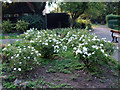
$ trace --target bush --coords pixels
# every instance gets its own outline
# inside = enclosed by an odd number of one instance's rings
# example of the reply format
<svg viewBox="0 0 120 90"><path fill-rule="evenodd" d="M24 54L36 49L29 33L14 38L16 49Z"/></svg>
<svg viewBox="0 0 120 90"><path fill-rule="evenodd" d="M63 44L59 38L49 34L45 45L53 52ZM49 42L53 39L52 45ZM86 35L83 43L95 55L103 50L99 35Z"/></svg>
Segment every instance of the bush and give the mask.
<svg viewBox="0 0 120 90"><path fill-rule="evenodd" d="M92 25L91 24L87 24L85 29L87 30L91 30L92 29Z"/></svg>
<svg viewBox="0 0 120 90"><path fill-rule="evenodd" d="M32 31L32 28L29 32L29 30L25 33L22 35L21 36L25 39L30 40L31 45L37 50L41 53L41 57L46 58L50 58L55 54L56 54L60 51L60 47L61 48L63 44L61 42L60 39L60 34L58 37L57 34L54 32L52 32L49 30L36 31L38 30L35 31L34 28ZM61 43L61 45L59 45L60 43Z"/></svg>
<svg viewBox="0 0 120 90"><path fill-rule="evenodd" d="M100 39L96 36L94 34L90 35L92 34L86 30L74 29L67 28L65 29L53 29L52 31L50 30L43 30L39 31L35 29L31 29L26 31L24 34L23 34L19 36L23 38L23 41L21 42L19 41L12 45L8 45L1 50L4 52L2 52L4 56L3 61L7 63L10 71L16 73L20 73L18 72L24 73L27 71L34 69L36 65L40 65L41 58L50 58L49 60L53 59L55 55L62 57L60 56L66 57L65 52L69 52L69 55L67 55L67 58L71 58L71 55L74 55L74 58L76 58L80 61L78 62L83 62L86 67L88 70L92 70L94 72L101 70L103 65L109 66L112 60L110 56L114 51L115 49L113 44L109 42L104 39Z"/></svg>
<svg viewBox="0 0 120 90"><path fill-rule="evenodd" d="M21 42L19 41L13 44L14 45L9 44L5 47L2 49L2 52L4 53L2 53L4 57L3 60L4 63L7 63L7 66L6 66L8 70L8 71L18 74L23 74L29 71L34 69L36 65L40 65L40 61L39 59L41 55L34 47L30 46L30 43L27 41L23 41ZM5 58L6 57L8 58Z"/></svg>
<svg viewBox="0 0 120 90"><path fill-rule="evenodd" d="M114 20L115 19L120 20L120 15L115 15L111 14L106 16L106 21L108 22L110 20Z"/></svg>
<svg viewBox="0 0 120 90"><path fill-rule="evenodd" d="M108 27L113 29L120 30L120 15L114 15L110 14L112 15L107 15L106 17L106 21L108 25Z"/></svg>
<svg viewBox="0 0 120 90"><path fill-rule="evenodd" d="M29 23L22 20L21 20L17 21L17 22L15 27L17 31L21 32L25 32L28 28Z"/></svg>
<svg viewBox="0 0 120 90"><path fill-rule="evenodd" d="M86 30L92 29L92 26L90 20L85 19L87 20L81 19L77 19L74 24L73 27L75 28L88 29Z"/></svg>
<svg viewBox="0 0 120 90"><path fill-rule="evenodd" d="M24 21L29 23L29 28L31 28L44 29L45 27L45 21L44 17L43 17L40 15L29 15L27 16L23 16L18 19L19 20L24 20Z"/></svg>
<svg viewBox="0 0 120 90"><path fill-rule="evenodd" d="M13 27L11 22L9 21L11 20L6 20L8 21L3 21L2 25L2 29L3 33L10 33L12 31Z"/></svg>

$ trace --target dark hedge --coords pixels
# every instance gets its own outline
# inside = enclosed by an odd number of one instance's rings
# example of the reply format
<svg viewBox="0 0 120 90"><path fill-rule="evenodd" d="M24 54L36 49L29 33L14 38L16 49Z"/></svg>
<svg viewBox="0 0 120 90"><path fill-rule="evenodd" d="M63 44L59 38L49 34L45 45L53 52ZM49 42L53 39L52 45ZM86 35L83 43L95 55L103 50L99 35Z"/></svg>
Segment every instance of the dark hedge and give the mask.
<svg viewBox="0 0 120 90"><path fill-rule="evenodd" d="M113 29L120 30L120 16L118 15L107 15L106 18L107 23L109 28Z"/></svg>

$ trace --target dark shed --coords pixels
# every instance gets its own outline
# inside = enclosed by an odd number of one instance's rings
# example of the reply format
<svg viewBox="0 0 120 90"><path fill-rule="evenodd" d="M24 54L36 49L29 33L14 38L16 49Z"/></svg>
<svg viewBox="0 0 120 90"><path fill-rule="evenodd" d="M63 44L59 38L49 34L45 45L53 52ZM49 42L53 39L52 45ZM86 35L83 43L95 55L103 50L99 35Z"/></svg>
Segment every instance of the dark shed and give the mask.
<svg viewBox="0 0 120 90"><path fill-rule="evenodd" d="M66 13L49 13L51 14L47 14L47 27L48 29L61 28L65 28L70 27L70 16Z"/></svg>

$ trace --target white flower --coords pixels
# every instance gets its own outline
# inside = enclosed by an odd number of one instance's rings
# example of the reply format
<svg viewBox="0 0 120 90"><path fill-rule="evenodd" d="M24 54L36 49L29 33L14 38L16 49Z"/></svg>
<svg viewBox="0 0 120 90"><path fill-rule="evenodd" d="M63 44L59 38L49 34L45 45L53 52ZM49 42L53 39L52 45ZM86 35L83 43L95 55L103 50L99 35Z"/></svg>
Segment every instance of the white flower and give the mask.
<svg viewBox="0 0 120 90"><path fill-rule="evenodd" d="M27 58L30 59L30 57Z"/></svg>
<svg viewBox="0 0 120 90"><path fill-rule="evenodd" d="M33 39L32 41L31 39L30 43L34 43Z"/></svg>
<svg viewBox="0 0 120 90"><path fill-rule="evenodd" d="M30 48L30 46L27 47Z"/></svg>
<svg viewBox="0 0 120 90"><path fill-rule="evenodd" d="M84 45L84 42L83 44L79 44L78 48L79 47L80 47Z"/></svg>
<svg viewBox="0 0 120 90"><path fill-rule="evenodd" d="M19 54L17 54L16 57L19 57Z"/></svg>
<svg viewBox="0 0 120 90"><path fill-rule="evenodd" d="M74 45L75 44L72 44L72 48Z"/></svg>
<svg viewBox="0 0 120 90"><path fill-rule="evenodd" d="M53 47L55 48L53 49L58 49L60 47L57 45Z"/></svg>
<svg viewBox="0 0 120 90"><path fill-rule="evenodd" d="M85 58L85 55L82 56Z"/></svg>
<svg viewBox="0 0 120 90"><path fill-rule="evenodd" d="M33 54L33 53L34 52L30 53Z"/></svg>
<svg viewBox="0 0 120 90"><path fill-rule="evenodd" d="M38 53L38 51L35 51L35 53Z"/></svg>
<svg viewBox="0 0 120 90"><path fill-rule="evenodd" d="M48 43L43 43L46 45L48 45Z"/></svg>
<svg viewBox="0 0 120 90"><path fill-rule="evenodd" d="M49 40L50 43L52 40Z"/></svg>
<svg viewBox="0 0 120 90"><path fill-rule="evenodd" d="M83 47L83 52L87 52L87 48L85 47Z"/></svg>
<svg viewBox="0 0 120 90"><path fill-rule="evenodd" d="M100 46L103 46L103 44L100 44Z"/></svg>
<svg viewBox="0 0 120 90"><path fill-rule="evenodd" d="M78 49L76 52L76 55L80 53L81 55L82 51Z"/></svg>
<svg viewBox="0 0 120 90"><path fill-rule="evenodd" d="M7 45L10 46L10 44Z"/></svg>
<svg viewBox="0 0 120 90"><path fill-rule="evenodd" d="M105 50L101 49L101 52L104 53L104 51Z"/></svg>
<svg viewBox="0 0 120 90"><path fill-rule="evenodd" d="M21 68L18 68L18 71L21 71Z"/></svg>
<svg viewBox="0 0 120 90"><path fill-rule="evenodd" d="M91 56L91 53L89 53L88 56Z"/></svg>
<svg viewBox="0 0 120 90"><path fill-rule="evenodd" d="M13 56L10 58L13 59Z"/></svg>
<svg viewBox="0 0 120 90"><path fill-rule="evenodd" d="M95 54L95 52L92 52L92 54Z"/></svg>
<svg viewBox="0 0 120 90"><path fill-rule="evenodd" d="M22 62L19 62L19 64L22 64Z"/></svg>
<svg viewBox="0 0 120 90"><path fill-rule="evenodd" d="M40 52L39 54L38 52L37 56L41 56Z"/></svg>
<svg viewBox="0 0 120 90"><path fill-rule="evenodd" d="M57 36L60 37L60 35Z"/></svg>
<svg viewBox="0 0 120 90"><path fill-rule="evenodd" d="M3 51L8 50L5 48L3 49L1 50Z"/></svg>
<svg viewBox="0 0 120 90"><path fill-rule="evenodd" d="M16 68L12 69L15 70L16 70Z"/></svg>
<svg viewBox="0 0 120 90"><path fill-rule="evenodd" d="M63 46L63 50L67 51L67 46Z"/></svg>
<svg viewBox="0 0 120 90"><path fill-rule="evenodd" d="M23 49L26 50L26 48Z"/></svg>
<svg viewBox="0 0 120 90"><path fill-rule="evenodd" d="M93 30L90 29L89 31L91 32Z"/></svg>
<svg viewBox="0 0 120 90"><path fill-rule="evenodd" d="M74 47L73 49L76 50L78 48Z"/></svg>
<svg viewBox="0 0 120 90"><path fill-rule="evenodd" d="M30 47L33 49L34 49L34 47Z"/></svg>
<svg viewBox="0 0 120 90"><path fill-rule="evenodd" d="M105 54L106 57L109 55Z"/></svg>
<svg viewBox="0 0 120 90"><path fill-rule="evenodd" d="M95 45L93 45L92 48L97 48L97 46Z"/></svg>

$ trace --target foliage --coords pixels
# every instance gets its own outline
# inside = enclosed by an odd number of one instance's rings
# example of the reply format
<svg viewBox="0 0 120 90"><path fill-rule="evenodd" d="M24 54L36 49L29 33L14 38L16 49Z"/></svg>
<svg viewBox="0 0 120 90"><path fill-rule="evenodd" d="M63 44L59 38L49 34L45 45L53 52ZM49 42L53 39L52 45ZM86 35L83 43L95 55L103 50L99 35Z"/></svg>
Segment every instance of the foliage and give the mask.
<svg viewBox="0 0 120 90"><path fill-rule="evenodd" d="M115 15L111 14L106 16L106 21L108 22L110 20L116 20L114 19L120 20L120 15Z"/></svg>
<svg viewBox="0 0 120 90"><path fill-rule="evenodd" d="M3 51L2 55L3 54L2 58L3 56L3 62L4 62L6 63L8 68L7 67L8 71L18 74L23 74L28 72L26 71L29 71L35 68L36 65L40 65L40 62L39 57L42 55L33 47L29 45L31 44L27 41L23 41L21 42L19 41L13 44L14 45L9 44L1 50Z"/></svg>
<svg viewBox="0 0 120 90"><path fill-rule="evenodd" d="M97 12L102 11L99 16L95 17L97 16L93 14L91 18L93 24L94 23L97 21L99 23L101 23L101 21L105 23L106 23L106 15L112 14L116 15L120 15L120 13L119 9L120 5L119 2L102 2L103 6L102 9L101 9ZM88 10L88 14L89 16L89 12ZM93 12L96 13L96 12L97 11ZM99 5L99 2L98 3Z"/></svg>
<svg viewBox="0 0 120 90"><path fill-rule="evenodd" d="M12 31L13 27L11 22L9 21L11 20L6 20L8 21L3 21L2 25L2 29L3 33L8 33Z"/></svg>
<svg viewBox="0 0 120 90"><path fill-rule="evenodd" d="M45 21L43 16L34 14L35 15L22 16L18 19L20 20L24 20L24 21L29 23L29 28L31 28L44 29L45 27Z"/></svg>
<svg viewBox="0 0 120 90"><path fill-rule="evenodd" d="M83 14L86 14L88 18L89 17L91 17L87 15L89 14L87 13L88 11L90 16L92 14L93 15L92 13L94 12L94 16L96 16L98 14L99 16L100 12L99 14L100 10L103 10L100 8L103 8L103 4L101 3L86 2L68 2L64 3L61 3L60 6L61 9L69 13L71 16L72 22L71 20L71 25L73 28L73 24L78 17Z"/></svg>
<svg viewBox="0 0 120 90"><path fill-rule="evenodd" d="M87 20L81 19L78 18L75 22L73 26L75 28L88 29L86 30L92 29L92 26L90 20L86 19Z"/></svg>
<svg viewBox="0 0 120 90"><path fill-rule="evenodd" d="M39 65L44 62L43 58L49 58L49 60L53 59L57 57L61 58L71 58L73 61L78 63L77 61L78 59L80 63L83 62L86 68L94 72L99 71L103 65L108 65L110 64L112 59L111 59L110 55L114 52L115 48L113 44L109 42L104 39L100 39L96 36L93 33L92 36L89 32L89 31L84 30L65 28L67 29L53 29L52 31L50 30L43 30L39 31L36 29L32 29L28 30L23 34L19 36L23 38L23 41L21 42L19 41L15 43L12 45L8 44L7 46L2 49L3 56L3 62L7 63L7 64L9 68L6 68L10 71L14 73L22 74L33 69L38 65ZM72 71L70 70L62 69L60 71L65 73L69 73ZM67 60L63 59L64 60L68 63ZM57 66L58 68L61 66ZM70 66L72 66L71 63ZM62 67L62 62L61 65ZM54 64L57 65L59 64Z"/></svg>
<svg viewBox="0 0 120 90"><path fill-rule="evenodd" d="M28 28L29 23L22 20L21 20L17 21L17 22L15 27L17 31L21 32L25 32Z"/></svg>
<svg viewBox="0 0 120 90"><path fill-rule="evenodd" d="M106 18L107 23L109 28L116 29L116 30L120 30L120 16L118 15L114 15L110 14L112 15L107 15Z"/></svg>

